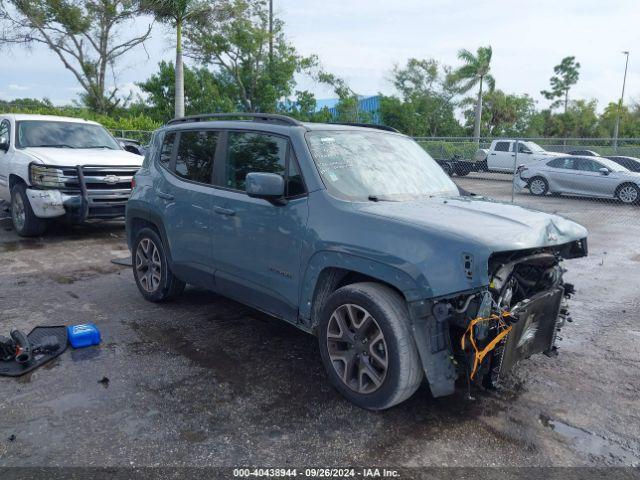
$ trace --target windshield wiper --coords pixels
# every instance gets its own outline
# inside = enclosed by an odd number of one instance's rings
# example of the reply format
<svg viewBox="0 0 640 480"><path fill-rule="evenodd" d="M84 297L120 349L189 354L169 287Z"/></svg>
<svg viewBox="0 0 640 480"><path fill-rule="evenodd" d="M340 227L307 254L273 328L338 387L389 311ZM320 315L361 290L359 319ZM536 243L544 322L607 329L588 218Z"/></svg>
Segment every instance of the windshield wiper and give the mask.
<svg viewBox="0 0 640 480"><path fill-rule="evenodd" d="M76 148L76 147L66 144L42 144L38 145L30 145L27 147L34 148L40 148L38 147L47 148Z"/></svg>
<svg viewBox="0 0 640 480"><path fill-rule="evenodd" d="M98 145L94 146L85 146L81 148L90 149L95 149L102 148L113 149L112 147L105 145Z"/></svg>

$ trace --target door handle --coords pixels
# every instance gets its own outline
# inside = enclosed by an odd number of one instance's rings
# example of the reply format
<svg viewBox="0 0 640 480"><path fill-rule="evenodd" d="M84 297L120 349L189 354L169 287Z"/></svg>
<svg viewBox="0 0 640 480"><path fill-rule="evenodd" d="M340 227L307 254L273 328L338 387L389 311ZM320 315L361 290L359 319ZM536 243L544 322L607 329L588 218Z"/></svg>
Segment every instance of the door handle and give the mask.
<svg viewBox="0 0 640 480"><path fill-rule="evenodd" d="M214 206L215 207L213 209L215 213L223 215L231 216L235 215L235 211L230 209Z"/></svg>
<svg viewBox="0 0 640 480"><path fill-rule="evenodd" d="M163 199L168 200L174 200L174 195L161 191L157 190L156 192L157 196Z"/></svg>
<svg viewBox="0 0 640 480"><path fill-rule="evenodd" d="M496 155L496 153L492 153L489 155L494 156Z"/></svg>

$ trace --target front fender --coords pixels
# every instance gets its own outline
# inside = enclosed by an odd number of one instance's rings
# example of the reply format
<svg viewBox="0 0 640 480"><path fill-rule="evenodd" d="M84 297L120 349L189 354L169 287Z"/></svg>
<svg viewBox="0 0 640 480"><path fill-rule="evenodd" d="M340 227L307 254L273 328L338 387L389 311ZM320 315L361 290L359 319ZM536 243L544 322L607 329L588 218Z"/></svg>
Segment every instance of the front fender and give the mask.
<svg viewBox="0 0 640 480"><path fill-rule="evenodd" d="M404 271L366 256L340 251L325 251L316 252L310 259L303 277L300 296L300 317L310 319L313 305L313 297L321 272L328 268L339 268L369 276L391 285L400 291L408 302L414 301L425 298L429 298L433 296L431 288L425 277L419 271L411 272L413 276Z"/></svg>

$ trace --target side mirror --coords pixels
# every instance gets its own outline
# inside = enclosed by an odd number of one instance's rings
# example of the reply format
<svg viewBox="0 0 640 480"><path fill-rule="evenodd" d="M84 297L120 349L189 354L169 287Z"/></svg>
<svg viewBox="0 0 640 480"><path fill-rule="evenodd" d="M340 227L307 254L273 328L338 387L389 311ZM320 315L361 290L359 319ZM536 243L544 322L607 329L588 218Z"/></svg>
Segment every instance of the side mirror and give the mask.
<svg viewBox="0 0 640 480"><path fill-rule="evenodd" d="M280 175L272 173L254 172L246 174L245 188L247 195L253 198L261 198L271 202L280 204L287 203L284 198L285 188L285 183L284 178Z"/></svg>
<svg viewBox="0 0 640 480"><path fill-rule="evenodd" d="M9 148L9 143L3 139L1 140L0 141L0 151L7 152Z"/></svg>
<svg viewBox="0 0 640 480"><path fill-rule="evenodd" d="M608 175L610 174L610 170L608 168L604 167L602 168L600 168L599 171L602 175Z"/></svg>

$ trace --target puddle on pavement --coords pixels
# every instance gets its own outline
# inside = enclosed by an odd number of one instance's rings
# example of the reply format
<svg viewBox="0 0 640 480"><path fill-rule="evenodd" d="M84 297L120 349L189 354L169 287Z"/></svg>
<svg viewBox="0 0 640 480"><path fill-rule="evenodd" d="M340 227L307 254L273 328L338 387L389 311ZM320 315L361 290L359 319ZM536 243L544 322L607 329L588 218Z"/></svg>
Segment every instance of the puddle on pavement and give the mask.
<svg viewBox="0 0 640 480"><path fill-rule="evenodd" d="M542 414L539 417L541 422L544 426L553 430L563 437L567 439L571 446L581 453L589 456L609 458L609 459L621 461L626 464L640 462L640 455L621 445L609 439L603 437L584 429L570 425L561 421L552 419Z"/></svg>
<svg viewBox="0 0 640 480"><path fill-rule="evenodd" d="M0 243L0 253L20 251L23 250L31 250L42 249L46 246L44 242L36 241L30 241L16 241L12 242Z"/></svg>

